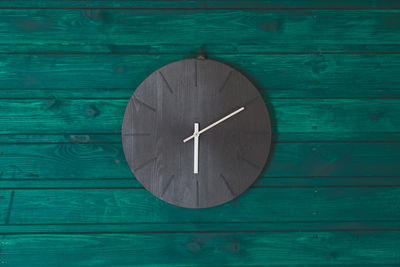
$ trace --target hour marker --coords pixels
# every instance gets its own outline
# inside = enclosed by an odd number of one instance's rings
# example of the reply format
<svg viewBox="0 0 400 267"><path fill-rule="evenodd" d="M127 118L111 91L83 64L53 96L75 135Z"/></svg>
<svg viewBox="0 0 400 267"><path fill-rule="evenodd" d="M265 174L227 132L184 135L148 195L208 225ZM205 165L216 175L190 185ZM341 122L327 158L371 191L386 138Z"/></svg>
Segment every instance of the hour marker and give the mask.
<svg viewBox="0 0 400 267"><path fill-rule="evenodd" d="M161 71L159 73L162 78L162 79L166 85L171 94L173 94L173 91L171 87L168 82L164 76Z"/></svg>
<svg viewBox="0 0 400 267"><path fill-rule="evenodd" d="M225 87L231 75L232 71L230 71L227 76L222 85L219 89L219 91L218 89L219 93L221 93Z"/></svg>
<svg viewBox="0 0 400 267"><path fill-rule="evenodd" d="M240 159L249 165L257 169L260 169L260 166L258 164L254 163L251 161L241 156L238 156L239 160Z"/></svg>
<svg viewBox="0 0 400 267"><path fill-rule="evenodd" d="M157 159L157 157L153 157L155 158L152 158L140 165L133 170L136 171L146 166L151 163Z"/></svg>
<svg viewBox="0 0 400 267"><path fill-rule="evenodd" d="M135 96L134 99L135 100L140 104L146 107L154 112L156 112L156 109L148 104L147 104L144 102L140 100Z"/></svg>
<svg viewBox="0 0 400 267"><path fill-rule="evenodd" d="M161 197L163 196L169 187L172 181L175 177L175 175L172 175L169 179L167 183L162 192Z"/></svg>
<svg viewBox="0 0 400 267"><path fill-rule="evenodd" d="M224 182L226 186L232 195L234 196L236 195L233 191L230 185L226 179L221 173L220 176Z"/></svg>

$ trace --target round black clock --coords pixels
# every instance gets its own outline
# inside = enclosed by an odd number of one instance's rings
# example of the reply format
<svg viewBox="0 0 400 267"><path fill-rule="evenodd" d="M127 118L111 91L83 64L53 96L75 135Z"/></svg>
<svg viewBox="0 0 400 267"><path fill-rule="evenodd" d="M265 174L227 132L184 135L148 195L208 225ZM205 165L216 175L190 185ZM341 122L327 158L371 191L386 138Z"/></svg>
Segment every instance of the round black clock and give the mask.
<svg viewBox="0 0 400 267"><path fill-rule="evenodd" d="M271 127L269 115L263 99L257 90L247 78L235 69L218 61L206 59L187 59L171 63L155 71L143 81L135 91L126 108L122 128L122 139L125 156L132 171L141 184L155 196L173 205L189 208L204 208L219 205L229 201L243 193L256 179L263 169L269 153L271 141Z"/></svg>

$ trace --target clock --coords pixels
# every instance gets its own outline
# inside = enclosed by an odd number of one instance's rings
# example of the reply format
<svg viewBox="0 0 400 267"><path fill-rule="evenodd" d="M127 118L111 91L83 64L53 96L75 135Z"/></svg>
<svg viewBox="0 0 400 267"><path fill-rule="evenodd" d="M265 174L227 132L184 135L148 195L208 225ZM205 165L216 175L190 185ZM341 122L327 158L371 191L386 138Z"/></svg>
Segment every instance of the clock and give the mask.
<svg viewBox="0 0 400 267"><path fill-rule="evenodd" d="M138 86L127 105L122 126L122 139L124 154L131 170L140 183L152 194L162 200L177 206L189 208L205 208L220 205L237 197L252 185L264 168L271 147L271 127L270 118L263 98L255 87L245 76L235 69L218 61L207 59L187 59L174 62L162 67L151 74Z"/></svg>

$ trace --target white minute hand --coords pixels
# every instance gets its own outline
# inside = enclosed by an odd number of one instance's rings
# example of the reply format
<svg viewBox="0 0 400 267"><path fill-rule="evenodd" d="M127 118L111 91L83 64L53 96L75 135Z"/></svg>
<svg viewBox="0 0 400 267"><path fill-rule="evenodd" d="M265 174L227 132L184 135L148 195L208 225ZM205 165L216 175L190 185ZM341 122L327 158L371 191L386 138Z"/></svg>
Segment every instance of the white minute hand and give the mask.
<svg viewBox="0 0 400 267"><path fill-rule="evenodd" d="M233 116L240 112L244 110L244 107L242 107L240 108L226 116L215 122L211 124L203 129L199 131L195 134L192 135L183 140L183 142L186 142L193 138L197 135L198 136L202 133L219 124Z"/></svg>

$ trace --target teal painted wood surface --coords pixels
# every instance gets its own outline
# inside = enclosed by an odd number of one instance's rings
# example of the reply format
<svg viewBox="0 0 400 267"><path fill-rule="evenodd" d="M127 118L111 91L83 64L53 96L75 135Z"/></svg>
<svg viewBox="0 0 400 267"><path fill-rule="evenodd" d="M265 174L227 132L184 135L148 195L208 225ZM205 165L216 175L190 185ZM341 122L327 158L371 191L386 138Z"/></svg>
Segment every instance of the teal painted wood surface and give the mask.
<svg viewBox="0 0 400 267"><path fill-rule="evenodd" d="M295 266L400 266L400 260L400 25L400 2L391 0L378 1L254 0L181 1L83 0L0 1L0 264L6 266ZM260 178L243 196L222 206L204 210L190 210L174 207L159 200L143 189L130 172L122 152L120 130L124 108L135 87L154 70L172 61L196 56L204 52L243 71L257 85L273 117L273 153Z"/></svg>
<svg viewBox="0 0 400 267"><path fill-rule="evenodd" d="M398 256L393 248L398 247L400 238L399 233L395 231L370 231L362 233L346 231L342 232L246 233L202 233L122 234L68 235L58 234L48 235L44 234L34 235L9 235L5 240L7 247L4 251L10 255L8 263L13 263L18 266L23 266L28 261L31 266L63 266L67 258L75 266L148 266L150 262L155 266L166 265L175 266L178 261L180 266L247 266L251 263L256 262L258 266L298 266L299 262L313 266L319 266L329 264L329 266L383 266L398 266ZM43 250L47 251L47 257L43 258ZM18 249L23 257L14 253ZM357 262L357 264L346 265L350 262ZM114 256L119 253L119 257Z"/></svg>
<svg viewBox="0 0 400 267"><path fill-rule="evenodd" d="M315 141L310 134L328 134L332 136L328 140L337 140L334 135L340 140L357 141L357 137L360 132L369 134L369 140L385 140L388 135L396 136L400 130L400 102L399 98L385 99L311 99L307 98L299 99L278 99L264 99L270 106L270 110L276 118L272 126L278 141ZM130 99L64 99L51 98L47 99L0 99L0 122L3 126L0 130L0 134L26 133L43 134L49 133L68 134L119 134L126 102Z"/></svg>
<svg viewBox="0 0 400 267"><path fill-rule="evenodd" d="M399 36L392 32L399 30L398 19L400 11L396 9L388 10L334 10L318 9L262 10L264 9L246 10L241 9L221 10L164 9L157 11L152 9L29 9L0 9L0 51L7 53L27 53L31 52L50 53L75 53L79 52L90 53L136 53L193 55L203 48L209 50L212 55L218 53L240 54L297 53L316 53L399 52ZM12 40L7 36L13 36Z"/></svg>
<svg viewBox="0 0 400 267"><path fill-rule="evenodd" d="M400 54L340 54L318 55L314 54L298 55L289 54L269 55L252 55L240 54L218 54L213 57L244 71L260 90L265 97L276 98L300 98L304 97L339 98L387 98L400 97L400 78L398 74L400 58ZM140 82L156 69L172 61L183 59L184 55L150 55L146 54L136 55L105 54L95 55L64 55L44 54L0 55L2 70L0 74L0 85L3 89L0 93L0 98L96 98L129 98Z"/></svg>
<svg viewBox="0 0 400 267"><path fill-rule="evenodd" d="M351 177L364 177L368 180L376 179L376 184L380 184L381 176L394 178L400 176L400 165L392 162L400 162L400 144L395 142L300 142L298 143L275 143L274 152L265 170L257 181L257 185L274 185L270 178L277 177L283 178L292 177ZM0 181L0 185L6 181L14 181L26 179L42 180L77 179L128 179L133 177L124 158L121 144L109 144L105 143L95 144L25 144L3 144L1 148L0 163L2 175ZM98 171L98 166L103 166L102 170ZM132 185L140 185L134 180ZM363 180L359 179L358 183L362 184Z"/></svg>
<svg viewBox="0 0 400 267"><path fill-rule="evenodd" d="M282 0L278 1L260 0L252 0L250 3L246 0L216 0L212 1L202 0L154 0L150 1L142 0L135 1L123 0L115 0L111 1L107 0L38 0L34 1L24 0L16 1L1 1L0 7L5 8L46 8L50 9L67 8L117 8L122 9L135 8L150 9L154 8L159 9L164 8L185 9L189 8L196 9L232 9L236 8L243 9L257 9L261 8L268 9L318 8L323 9L387 9L400 7L399 1L394 0L383 0L379 1L371 0L366 0L362 1L356 0L331 0L325 1L303 0Z"/></svg>
<svg viewBox="0 0 400 267"><path fill-rule="evenodd" d="M9 197L4 196L3 209L7 208L10 202L5 200L13 196L12 210L8 217L2 219L13 225L57 224L102 223L194 223L214 223L235 222L246 223L279 222L283 224L293 222L293 218L302 223L307 222L371 222L380 221L387 222L396 221L398 226L400 216L398 205L400 198L400 189L396 187L358 187L300 188L253 188L238 199L222 206L206 210L179 209L156 198L144 189L73 189L57 189L51 190L31 189L4 191Z"/></svg>

